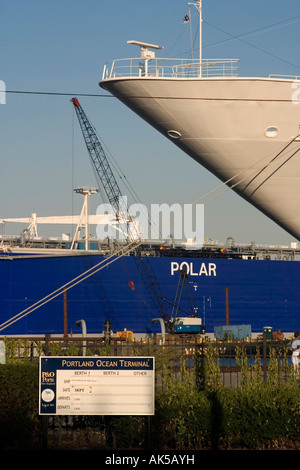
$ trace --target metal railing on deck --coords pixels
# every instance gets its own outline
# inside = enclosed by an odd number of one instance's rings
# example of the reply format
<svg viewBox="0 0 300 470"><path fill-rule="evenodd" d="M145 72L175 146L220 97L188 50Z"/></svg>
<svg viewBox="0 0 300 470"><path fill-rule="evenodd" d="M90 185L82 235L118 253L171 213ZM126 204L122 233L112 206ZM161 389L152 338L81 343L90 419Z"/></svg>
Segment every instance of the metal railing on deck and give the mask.
<svg viewBox="0 0 300 470"><path fill-rule="evenodd" d="M141 58L125 58L111 61L105 64L102 77L102 80L127 77L152 78L185 78L212 77L237 76L237 65L238 59L203 59L200 64L199 60L158 58L143 61Z"/></svg>
<svg viewBox="0 0 300 470"><path fill-rule="evenodd" d="M292 75L273 74L269 74L268 78L273 78L289 80L298 81L300 80L300 76Z"/></svg>

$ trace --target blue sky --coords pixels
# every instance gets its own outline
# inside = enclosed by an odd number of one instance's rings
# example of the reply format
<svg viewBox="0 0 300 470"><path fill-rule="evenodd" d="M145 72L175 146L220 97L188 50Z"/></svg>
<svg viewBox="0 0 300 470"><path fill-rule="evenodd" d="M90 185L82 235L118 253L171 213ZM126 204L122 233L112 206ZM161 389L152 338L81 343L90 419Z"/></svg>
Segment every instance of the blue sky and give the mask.
<svg viewBox="0 0 300 470"><path fill-rule="evenodd" d="M138 55L138 50L125 42L132 39L164 45L162 56L188 57L190 46L189 27L181 22L188 9L186 0L152 0L148 2L132 0L0 0L0 79L6 83L6 105L0 105L1 138L0 205L0 217L25 217L35 212L39 215L63 215L80 212L82 199L72 191L78 186L96 184L79 126L70 101L71 95L78 96L83 108L111 153L143 202L148 205L152 203L191 203L218 185L219 181L116 100L99 87L103 66L109 60ZM240 58L239 75L266 76L271 73L300 75L299 47L300 43L300 0L288 0L281 2L255 0L251 2L210 0L203 0L203 58ZM268 244L288 244L294 239L229 190L224 196L205 206L205 236L224 242L229 235L239 243L255 241ZM13 225L6 225L5 234L17 231ZM91 207L95 210L101 199L92 199ZM196 20L193 18L193 29L196 34ZM80 94L101 95L79 97ZM35 93L14 93L18 91Z"/></svg>

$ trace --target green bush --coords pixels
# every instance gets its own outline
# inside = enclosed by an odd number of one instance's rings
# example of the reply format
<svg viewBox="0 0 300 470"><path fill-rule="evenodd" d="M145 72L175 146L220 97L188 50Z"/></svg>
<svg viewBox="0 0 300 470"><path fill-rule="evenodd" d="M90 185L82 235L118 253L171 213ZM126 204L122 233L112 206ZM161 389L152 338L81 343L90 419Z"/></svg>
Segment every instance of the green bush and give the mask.
<svg viewBox="0 0 300 470"><path fill-rule="evenodd" d="M178 374L174 375L171 366L172 360L159 370L162 381L162 387L156 394L156 413L151 419L151 449L192 449L259 449L300 448L300 397L298 380L291 372L291 379L278 384L276 369L269 381L265 384L259 377L259 369L255 370L256 380L250 380L249 370L243 365L243 381L240 387L234 389L223 386L220 380L217 356L213 356L208 347L206 361L200 361L193 374L186 370L183 364ZM5 449L36 448L40 446L41 423L38 411L38 365L26 361L0 365L0 448ZM81 417L80 421L73 417L72 426L76 432L87 432L95 427L105 433L104 445L108 448L131 449L146 448L148 440L147 429L147 418L138 416L108 416L102 421L96 418L102 417Z"/></svg>
<svg viewBox="0 0 300 470"><path fill-rule="evenodd" d="M107 421L109 424L107 440L108 444L111 448L126 449L145 449L147 446L147 422L144 416L116 416L112 417L108 417Z"/></svg>
<svg viewBox="0 0 300 470"><path fill-rule="evenodd" d="M196 388L194 378L187 373L183 366L181 370L180 378L175 378L170 371L166 371L163 381L163 391L158 393L156 399L156 411L154 421L153 444L155 448L184 449L192 449L205 447L209 441L210 404L206 396Z"/></svg>
<svg viewBox="0 0 300 470"><path fill-rule="evenodd" d="M275 357L271 357L268 383L262 382L259 363L254 366L247 366L243 358L243 352L239 352L241 360L242 385L234 389L223 386L220 379L220 372L217 352L208 346L204 362L202 357L198 361L194 377L190 375L182 368L179 378L174 378L170 371L166 374L163 391L157 395L157 408L155 418L156 427L155 432L156 440L155 445L162 445L166 448L177 449L201 449L205 448L216 449L270 449L283 447L288 448L300 448L300 404L299 383L291 368L289 381L279 382Z"/></svg>
<svg viewBox="0 0 300 470"><path fill-rule="evenodd" d="M236 447L244 447L249 449L266 448L272 448L277 447L279 442L285 442L289 441L290 446L297 444L300 437L300 399L298 386L293 384L284 384L276 386L272 386L264 384L253 387L238 389L231 392L231 413L230 422L228 426L228 435L231 446Z"/></svg>
<svg viewBox="0 0 300 470"><path fill-rule="evenodd" d="M38 397L38 365L29 363L15 363L11 364L4 364L0 365L0 447L3 449L13 446L17 448L25 448L34 446L34 443L39 434Z"/></svg>

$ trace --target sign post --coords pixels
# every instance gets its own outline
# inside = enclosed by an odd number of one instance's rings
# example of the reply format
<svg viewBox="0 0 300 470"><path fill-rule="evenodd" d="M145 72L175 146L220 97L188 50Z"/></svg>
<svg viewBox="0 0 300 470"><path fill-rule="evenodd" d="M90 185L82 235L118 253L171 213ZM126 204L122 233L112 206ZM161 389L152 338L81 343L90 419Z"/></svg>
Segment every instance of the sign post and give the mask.
<svg viewBox="0 0 300 470"><path fill-rule="evenodd" d="M39 415L140 415L149 416L154 415L155 385L154 357L112 357L108 356L74 357L58 357L40 357L39 388Z"/></svg>

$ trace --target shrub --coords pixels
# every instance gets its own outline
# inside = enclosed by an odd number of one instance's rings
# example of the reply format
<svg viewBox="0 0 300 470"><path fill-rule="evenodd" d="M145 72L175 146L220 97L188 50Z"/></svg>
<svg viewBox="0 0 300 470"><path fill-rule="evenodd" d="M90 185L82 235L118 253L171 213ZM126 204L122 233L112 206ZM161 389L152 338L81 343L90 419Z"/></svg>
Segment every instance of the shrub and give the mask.
<svg viewBox="0 0 300 470"><path fill-rule="evenodd" d="M152 449L234 449L257 449L292 448L299 448L300 424L300 405L299 380L290 368L284 382L278 380L278 362L276 357L271 355L270 366L267 384L262 379L259 360L254 366L247 366L243 350L237 351L242 380L239 388L234 389L223 386L220 379L220 371L218 363L218 354L208 347L204 358L195 358L195 366L194 374L187 370L182 361L179 373L175 375L172 367L174 363L173 358L161 361L159 368L159 376L163 385L156 394L156 413L151 419ZM26 361L0 365L0 445L2 449L13 449L34 448L38 446L41 433L38 411L38 365ZM135 416L98 417L88 416L77 419L74 415L71 421L73 430L87 433L89 429L99 428L104 436L103 445L111 448L138 449L147 447L147 417Z"/></svg>
<svg viewBox="0 0 300 470"><path fill-rule="evenodd" d="M179 378L174 377L170 371L166 371L163 381L163 391L157 394L156 405L156 410L154 422L154 447L162 449L195 449L205 447L209 440L209 427L210 405L208 400L204 393L198 391L195 385L194 377L189 375L182 364Z"/></svg>
<svg viewBox="0 0 300 470"><path fill-rule="evenodd" d="M2 449L8 447L24 448L33 446L36 439L39 435L38 429L39 427L38 404L38 368L36 364L26 363L12 363L14 364L0 366L0 441Z"/></svg>
<svg viewBox="0 0 300 470"><path fill-rule="evenodd" d="M300 404L299 391L298 387L290 384L285 384L274 387L269 385L262 384L254 387L236 389L232 395L232 413L231 422L228 430L230 438L230 444L234 447L244 447L249 449L266 448L271 448L276 447L276 442L280 442L283 438L293 441L299 440L300 422Z"/></svg>

